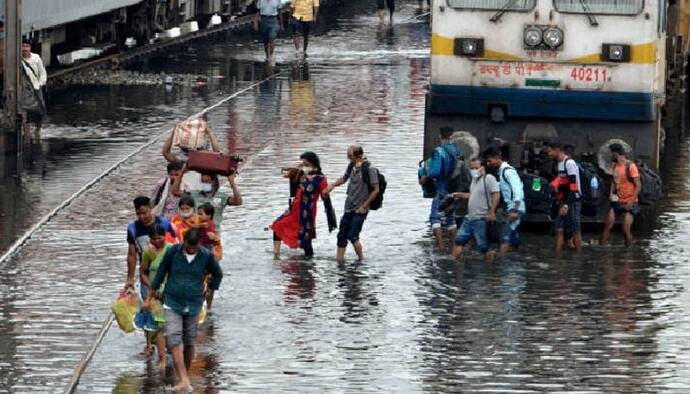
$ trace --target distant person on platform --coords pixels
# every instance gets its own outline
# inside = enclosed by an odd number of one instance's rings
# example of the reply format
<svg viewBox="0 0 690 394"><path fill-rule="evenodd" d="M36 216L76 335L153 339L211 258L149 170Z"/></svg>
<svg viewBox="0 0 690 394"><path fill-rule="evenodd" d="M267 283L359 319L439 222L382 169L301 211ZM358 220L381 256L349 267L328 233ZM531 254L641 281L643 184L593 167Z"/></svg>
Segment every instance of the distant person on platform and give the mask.
<svg viewBox="0 0 690 394"><path fill-rule="evenodd" d="M47 82L47 73L40 56L31 52L31 41L25 39L22 43L22 60L21 64L22 86L22 108L25 113L23 127L24 137L26 142L30 141L31 129L31 125L35 124L35 132L36 138L39 138L44 116L46 113L46 105L43 90Z"/></svg>
<svg viewBox="0 0 690 394"><path fill-rule="evenodd" d="M634 218L639 212L639 196L642 186L638 167L627 159L623 146L619 144L611 144L610 149L612 157L612 165L611 169L613 178L610 190L610 207L600 241L600 245L608 245L611 232L617 216L623 215L623 221L622 228L625 238L625 243L626 247L631 246L633 241L632 228Z"/></svg>
<svg viewBox="0 0 690 394"><path fill-rule="evenodd" d="M313 24L317 19L319 7L319 0L292 0L292 16L290 22L292 30L294 43L297 54L300 54L300 44L299 35L301 31L303 38L303 51L301 52L304 57L307 57L307 51L310 31Z"/></svg>
<svg viewBox="0 0 690 394"><path fill-rule="evenodd" d="M275 41L282 25L282 17L280 13L281 0L257 0L256 6L259 12L255 21L255 29L259 29L262 39L267 61L273 65L275 62L274 51Z"/></svg>
<svg viewBox="0 0 690 394"><path fill-rule="evenodd" d="M444 244L443 239L443 228L447 230L451 241L455 240L457 233L457 227L454 215L444 212L441 208L441 203L448 195L448 190L449 182L455 166L455 162L461 155L460 151L450 139L453 133L453 129L444 127L440 131L440 136L441 144L433 151L431 159L428 166L428 173L420 178L419 183L424 185L428 182L434 182L436 186L436 195L431 204L430 221L433 234L435 236L438 248L443 248Z"/></svg>
<svg viewBox="0 0 690 394"><path fill-rule="evenodd" d="M377 0L378 15L380 20L380 25L385 25L386 17L386 11L388 10L390 26L393 24L393 17L395 9L395 0Z"/></svg>

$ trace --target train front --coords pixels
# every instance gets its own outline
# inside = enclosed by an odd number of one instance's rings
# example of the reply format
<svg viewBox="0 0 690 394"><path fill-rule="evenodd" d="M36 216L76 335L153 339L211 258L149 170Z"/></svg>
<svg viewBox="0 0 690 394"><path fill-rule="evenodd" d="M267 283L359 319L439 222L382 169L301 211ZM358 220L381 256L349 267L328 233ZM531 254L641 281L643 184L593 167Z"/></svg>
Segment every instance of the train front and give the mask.
<svg viewBox="0 0 690 394"><path fill-rule="evenodd" d="M645 161L651 168L658 168L664 135L661 125L661 108L664 104L666 65L666 3L654 0L435 0L432 13L431 81L428 94L425 139L425 157L438 144L438 130L449 126L458 131L456 138L466 157L476 156L487 145L503 145L512 164L527 171L538 170L540 151L545 142L556 140L573 145L578 158L591 161L607 171L610 166L607 146L615 142L622 143L633 159Z"/></svg>

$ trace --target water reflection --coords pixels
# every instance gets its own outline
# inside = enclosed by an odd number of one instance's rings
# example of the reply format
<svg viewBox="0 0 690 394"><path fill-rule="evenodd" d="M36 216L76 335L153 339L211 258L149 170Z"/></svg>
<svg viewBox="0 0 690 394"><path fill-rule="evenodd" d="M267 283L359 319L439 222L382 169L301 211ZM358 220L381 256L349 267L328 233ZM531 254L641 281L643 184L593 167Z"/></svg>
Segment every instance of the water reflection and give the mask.
<svg viewBox="0 0 690 394"><path fill-rule="evenodd" d="M539 233L525 234L525 249L493 265L471 255L464 263L452 261L429 248L428 202L420 196L415 169L422 142L425 88L430 65L425 56L429 30L420 24L402 23L394 27L395 54L377 42L375 18L366 15L337 22L339 27L315 39L309 63L278 62L279 78L226 103L208 115L222 145L249 158L240 178L246 205L227 210L222 237L228 253L222 265L227 273L212 314L201 328L192 384L201 392L353 391L416 392L539 392L578 391L587 392L688 391L690 314L687 305L690 264L684 240L690 229L689 143L685 144L655 231L630 250L590 247L582 255L566 254L554 259L551 239ZM121 283L124 265L123 227L131 217L130 198L163 176L159 147L151 147L55 218L0 275L0 386L13 392L60 391L96 331ZM75 125L49 129L36 156L68 164L68 172L49 160L32 160L21 178L3 177L24 198L35 199L33 207L47 207L52 183L78 182L70 178L124 151L129 138L140 142L156 130L146 122L162 124L178 114L188 113L269 73L264 63L246 61L261 50L203 41L176 54L162 54L141 67L153 73L168 69L186 73L209 73L196 85L122 90L118 93L147 95L129 100L145 107L125 108L122 102L91 128L75 110ZM285 184L278 169L307 149L320 152L326 174L333 180L347 165L342 149L354 142L363 143L371 160L391 179L383 209L370 215L362 235L368 259L362 264L337 265L332 257L336 236L321 232L315 243L316 258L308 262L293 258L275 262L270 251L270 235L262 230L285 206ZM161 382L173 383L171 367L163 378L135 353L141 348L141 335L125 335L113 328L80 382L79 392L160 392ZM110 89L95 89L90 97L105 104ZM338 213L343 208L344 190L332 195ZM82 137L95 130L92 138L68 138L71 132ZM402 12L412 15L412 2Z"/></svg>
<svg viewBox="0 0 690 394"><path fill-rule="evenodd" d="M280 263L282 272L286 275L286 280L284 294L285 302L289 304L294 304L300 299L310 299L314 297L314 292L316 285L316 281L313 272L314 267L312 263L293 258Z"/></svg>

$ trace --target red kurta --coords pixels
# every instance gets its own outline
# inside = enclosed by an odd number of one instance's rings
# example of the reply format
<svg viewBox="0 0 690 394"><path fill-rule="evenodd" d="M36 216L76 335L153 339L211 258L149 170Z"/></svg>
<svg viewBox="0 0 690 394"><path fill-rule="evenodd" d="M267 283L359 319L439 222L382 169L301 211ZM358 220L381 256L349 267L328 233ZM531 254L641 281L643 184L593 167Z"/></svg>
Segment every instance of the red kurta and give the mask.
<svg viewBox="0 0 690 394"><path fill-rule="evenodd" d="M317 208L317 204L321 194L328 186L328 182L324 176L318 175L310 178L306 178L301 181L290 210L285 213L275 221L271 227L277 236L289 247L294 249L302 246L300 241L310 241L316 237L315 227ZM303 239L299 236L303 233Z"/></svg>

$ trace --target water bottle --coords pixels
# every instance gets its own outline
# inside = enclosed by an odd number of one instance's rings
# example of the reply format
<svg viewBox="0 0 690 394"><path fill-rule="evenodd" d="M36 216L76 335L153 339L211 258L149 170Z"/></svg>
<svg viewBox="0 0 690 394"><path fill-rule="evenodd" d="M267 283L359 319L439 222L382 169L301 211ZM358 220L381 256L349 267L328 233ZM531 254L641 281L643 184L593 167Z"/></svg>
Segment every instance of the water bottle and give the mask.
<svg viewBox="0 0 690 394"><path fill-rule="evenodd" d="M590 183L591 196L595 200L599 198L599 184L598 180L596 176L593 176Z"/></svg>

